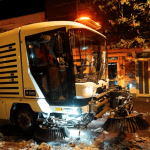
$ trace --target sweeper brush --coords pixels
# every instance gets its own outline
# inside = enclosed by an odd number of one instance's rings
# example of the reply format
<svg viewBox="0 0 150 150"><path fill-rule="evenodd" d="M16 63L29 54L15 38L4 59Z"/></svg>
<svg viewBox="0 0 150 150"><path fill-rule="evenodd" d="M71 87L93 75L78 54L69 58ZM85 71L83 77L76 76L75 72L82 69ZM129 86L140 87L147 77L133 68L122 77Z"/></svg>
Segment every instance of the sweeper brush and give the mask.
<svg viewBox="0 0 150 150"><path fill-rule="evenodd" d="M66 128L68 127L62 127L58 126L58 124L54 122L54 120L50 118L49 120L46 120L46 122L41 124L37 127L35 132L34 135L35 138L42 141L54 141L58 139L62 139L66 137L69 137L70 133L68 129Z"/></svg>
<svg viewBox="0 0 150 150"><path fill-rule="evenodd" d="M149 124L143 119L141 114L135 114L132 112L133 108L133 104L132 99L131 97L130 99L128 95L124 102L120 102L122 103L117 107L116 108L111 110L110 113L110 115L106 121L103 126L103 129L109 132L120 132L120 131L132 133L136 132L138 130L144 130L148 128L149 126ZM119 102L124 98L120 96L118 97L117 98L118 103Z"/></svg>
<svg viewBox="0 0 150 150"><path fill-rule="evenodd" d="M130 133L133 133L137 131L138 130L143 130L148 129L149 125L142 117L142 115L140 114L136 115L138 114L130 114L129 116L121 117L112 117L114 118L109 117L105 123L104 122L103 129L109 132L118 132L122 131Z"/></svg>
<svg viewBox="0 0 150 150"><path fill-rule="evenodd" d="M69 136L69 132L67 128L63 127L56 127L44 128L41 127L37 128L37 129L34 135L35 137L36 138L42 141L54 141L58 139L62 139Z"/></svg>

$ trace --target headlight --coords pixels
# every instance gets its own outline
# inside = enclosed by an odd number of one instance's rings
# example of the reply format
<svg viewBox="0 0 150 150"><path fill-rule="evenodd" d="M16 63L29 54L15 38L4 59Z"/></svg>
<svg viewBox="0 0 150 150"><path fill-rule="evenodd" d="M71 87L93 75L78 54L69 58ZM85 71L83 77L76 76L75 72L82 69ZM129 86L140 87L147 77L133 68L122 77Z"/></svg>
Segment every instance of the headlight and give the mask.
<svg viewBox="0 0 150 150"><path fill-rule="evenodd" d="M85 90L86 93L88 93L92 94L93 92L93 87L86 87Z"/></svg>
<svg viewBox="0 0 150 150"><path fill-rule="evenodd" d="M82 114L82 109L80 108L73 108L73 112L75 115Z"/></svg>
<svg viewBox="0 0 150 150"><path fill-rule="evenodd" d="M130 83L129 85L129 89L132 88L133 84Z"/></svg>

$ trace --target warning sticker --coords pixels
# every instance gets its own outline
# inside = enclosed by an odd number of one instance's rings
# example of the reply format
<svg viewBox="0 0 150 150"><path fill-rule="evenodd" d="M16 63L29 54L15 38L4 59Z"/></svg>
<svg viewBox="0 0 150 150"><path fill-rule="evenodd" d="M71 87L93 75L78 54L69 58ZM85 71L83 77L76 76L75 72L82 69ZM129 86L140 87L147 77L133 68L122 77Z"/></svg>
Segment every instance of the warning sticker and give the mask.
<svg viewBox="0 0 150 150"><path fill-rule="evenodd" d="M55 108L55 111L62 111L62 108Z"/></svg>

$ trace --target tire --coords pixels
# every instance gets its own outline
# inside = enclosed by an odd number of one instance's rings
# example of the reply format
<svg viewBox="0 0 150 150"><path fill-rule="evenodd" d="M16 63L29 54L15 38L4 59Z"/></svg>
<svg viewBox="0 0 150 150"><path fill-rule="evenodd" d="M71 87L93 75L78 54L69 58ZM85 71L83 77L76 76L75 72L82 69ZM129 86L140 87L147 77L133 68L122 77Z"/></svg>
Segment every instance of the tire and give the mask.
<svg viewBox="0 0 150 150"><path fill-rule="evenodd" d="M23 132L29 134L27 133L32 133L34 130L35 125L36 121L35 113L30 109L26 108L28 109L23 108L21 109L19 109L16 114L15 121L15 123L19 130Z"/></svg>

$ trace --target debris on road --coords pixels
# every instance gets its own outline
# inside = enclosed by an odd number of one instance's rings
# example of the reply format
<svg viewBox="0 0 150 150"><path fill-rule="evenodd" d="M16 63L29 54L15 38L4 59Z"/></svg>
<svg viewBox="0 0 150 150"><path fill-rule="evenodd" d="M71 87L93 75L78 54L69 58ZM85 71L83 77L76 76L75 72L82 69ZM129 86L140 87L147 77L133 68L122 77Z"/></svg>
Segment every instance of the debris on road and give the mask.
<svg viewBox="0 0 150 150"><path fill-rule="evenodd" d="M73 150L99 150L99 148L93 147L88 145L84 143L80 143L80 144L76 146Z"/></svg>
<svg viewBox="0 0 150 150"><path fill-rule="evenodd" d="M0 150L2 149L17 150L21 149L28 150L28 149L33 150L97 150L101 149L108 150L123 150L121 149L137 150L139 149L150 150L150 137L140 137L138 133L134 133L132 137L134 138L131 140L126 140L121 141L116 139L118 138L114 138L114 142L112 143L110 142L109 144L108 140L104 139L99 137L94 140L90 145L80 141L80 140L78 137L75 141L73 146L69 144L69 140L67 144L63 144L59 146L56 146L42 142L41 144L37 144L33 139L27 141L19 139L21 140L19 141L14 141L15 137L11 136L12 137L7 137L3 136L3 134L0 133L1 138L2 136L9 141L0 141ZM105 134L109 135L111 133L105 133L105 132L101 134Z"/></svg>
<svg viewBox="0 0 150 150"><path fill-rule="evenodd" d="M75 147L76 144L79 139L80 141L80 138L77 138L74 142L70 143L69 146L74 147Z"/></svg>
<svg viewBox="0 0 150 150"><path fill-rule="evenodd" d="M39 146L36 142L32 143L31 141L23 141L18 143L16 142L11 142L1 141L0 144L0 149L10 149L11 147L12 150L15 149L29 149L36 150Z"/></svg>
<svg viewBox="0 0 150 150"><path fill-rule="evenodd" d="M104 134L108 134L110 132L105 131L101 132Z"/></svg>
<svg viewBox="0 0 150 150"><path fill-rule="evenodd" d="M99 148L100 144L104 142L102 138L98 138L94 141L93 142L91 146L92 147L94 147Z"/></svg>

